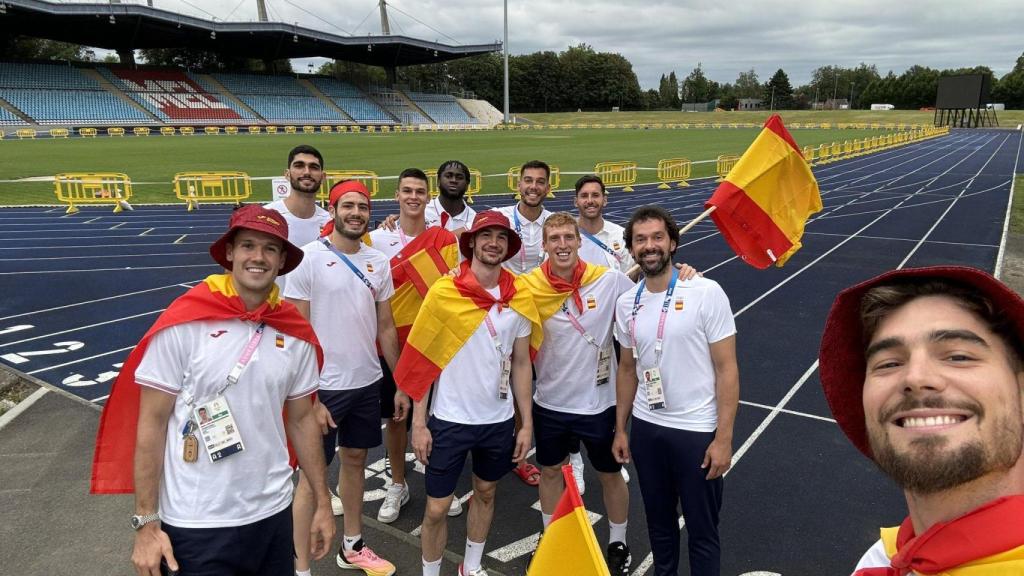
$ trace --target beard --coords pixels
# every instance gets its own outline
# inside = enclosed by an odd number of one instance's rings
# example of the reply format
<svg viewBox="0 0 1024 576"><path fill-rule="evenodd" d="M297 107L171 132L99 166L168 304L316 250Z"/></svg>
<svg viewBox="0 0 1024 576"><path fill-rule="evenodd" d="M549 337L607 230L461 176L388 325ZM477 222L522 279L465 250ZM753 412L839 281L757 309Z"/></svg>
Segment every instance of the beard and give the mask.
<svg viewBox="0 0 1024 576"><path fill-rule="evenodd" d="M345 238L356 240L361 239L366 233L368 225L368 222L364 222L360 230L358 231L353 231L346 228L343 218L337 217L334 220L334 226L336 231Z"/></svg>
<svg viewBox="0 0 1024 576"><path fill-rule="evenodd" d="M643 253L637 263L638 263L645 276L656 276L662 273L671 262L671 258L668 253L657 250L656 253L659 254L659 259L652 265L645 264Z"/></svg>
<svg viewBox="0 0 1024 576"><path fill-rule="evenodd" d="M1013 420L1011 415L1005 415L994 422L995 437L988 441L983 438L975 439L954 449L949 449L950 438L942 436L923 437L910 441L910 447L899 452L891 441L882 424L868 427L869 440L876 465L904 490L924 495L935 494L975 480L993 472L1007 470L1013 466L1021 455L1024 433L1019 419ZM913 407L945 408L951 405L938 398L926 398L923 402L919 400L906 401L886 412L890 415L898 411ZM958 407L970 409L980 423L984 423L985 413L980 405L971 403ZM890 421L884 414L881 422Z"/></svg>
<svg viewBox="0 0 1024 576"><path fill-rule="evenodd" d="M311 180L311 184L305 183L298 179L289 179L291 189L303 193L315 193L319 191L321 185L321 181Z"/></svg>

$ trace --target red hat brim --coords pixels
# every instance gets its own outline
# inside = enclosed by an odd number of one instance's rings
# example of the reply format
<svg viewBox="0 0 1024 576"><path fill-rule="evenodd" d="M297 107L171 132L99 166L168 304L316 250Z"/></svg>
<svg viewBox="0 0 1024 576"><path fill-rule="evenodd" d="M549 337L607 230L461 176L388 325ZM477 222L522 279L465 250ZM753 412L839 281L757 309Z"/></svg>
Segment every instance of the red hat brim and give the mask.
<svg viewBox="0 0 1024 576"><path fill-rule="evenodd" d="M282 241L286 253L285 264L278 273L279 276L286 274L296 268L305 256L301 249L290 242L286 236L282 236L280 230L269 224L256 220L249 220L232 225L228 231L212 244L209 249L210 256L220 265L227 270L233 270L233 263L227 260L227 251L226 246L233 241L235 235L239 230L246 229L270 235ZM283 217L275 211L273 212L283 221Z"/></svg>
<svg viewBox="0 0 1024 576"><path fill-rule="evenodd" d="M945 279L972 286L991 300L998 314L1006 316L1015 327L1018 336L1024 340L1024 302L1018 294L988 273L974 268L954 266L937 266L890 271L840 292L834 302L827 318L819 352L819 374L824 393L832 413L839 426L856 448L869 458L873 458L868 438L863 407L863 388L866 372L866 361L864 354L867 343L863 341L863 327L860 317L860 309L864 294L873 287L906 279Z"/></svg>
<svg viewBox="0 0 1024 576"><path fill-rule="evenodd" d="M477 214L470 228L465 231L459 238L459 246L462 256L467 260L473 260L473 250L469 243L481 230L491 227L498 227L508 231L508 250L502 262L506 261L518 254L522 247L521 238L509 224L508 218L495 210L488 210Z"/></svg>

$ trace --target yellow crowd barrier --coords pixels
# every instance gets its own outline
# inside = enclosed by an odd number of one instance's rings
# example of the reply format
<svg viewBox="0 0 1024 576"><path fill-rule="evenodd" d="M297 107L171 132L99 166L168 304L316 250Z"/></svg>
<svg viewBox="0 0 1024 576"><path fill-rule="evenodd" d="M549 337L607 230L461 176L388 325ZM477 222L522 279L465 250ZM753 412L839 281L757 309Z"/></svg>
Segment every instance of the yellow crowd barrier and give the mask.
<svg viewBox="0 0 1024 576"><path fill-rule="evenodd" d="M479 169L469 168L470 178L466 192L465 199L466 203L470 204L474 203L473 197L479 194L482 188L483 176ZM436 197L439 193L438 175L436 169L429 169L424 171L428 179L428 191L431 197Z"/></svg>
<svg viewBox="0 0 1024 576"><path fill-rule="evenodd" d="M329 170L324 172L324 180L317 197L322 202L327 202L329 199L330 189L337 183L344 180L357 180L363 183L370 192L372 197L376 197L379 191L379 178L376 172L365 170Z"/></svg>
<svg viewBox="0 0 1024 576"><path fill-rule="evenodd" d="M173 126L164 126L166 127L161 127L160 131L161 135L166 136L171 136L175 135L176 131Z"/></svg>
<svg viewBox="0 0 1024 576"><path fill-rule="evenodd" d="M151 132L151 129L147 127L135 127L132 132L137 136L149 136Z"/></svg>
<svg viewBox="0 0 1024 576"><path fill-rule="evenodd" d="M17 129L16 134L19 139L35 139L36 135L36 129L27 128Z"/></svg>
<svg viewBox="0 0 1024 576"><path fill-rule="evenodd" d="M131 182L128 176L122 173L64 173L55 175L55 193L58 201L68 203L66 214L72 214L79 211L78 204L114 204L113 212L120 212L124 209L122 202L130 199L132 193Z"/></svg>
<svg viewBox="0 0 1024 576"><path fill-rule="evenodd" d="M179 133L182 135L194 135L195 131L194 127L190 126L184 126L179 128Z"/></svg>
<svg viewBox="0 0 1024 576"><path fill-rule="evenodd" d="M517 166L509 169L507 173L507 185L510 191L516 192L514 198L517 200L521 199L518 188L521 167ZM546 198L555 198L553 190L560 188L560 168L557 166L549 166L550 172L548 183L550 188Z"/></svg>
<svg viewBox="0 0 1024 576"><path fill-rule="evenodd" d="M265 132L269 134L275 134L279 131L277 126L270 125L272 126L266 126L265 128Z"/></svg>
<svg viewBox="0 0 1024 576"><path fill-rule="evenodd" d="M637 163L633 161L610 161L608 162L601 162L595 165L595 173L600 177L607 187L618 186L622 186L623 192L629 192L633 191L632 186L637 180Z"/></svg>
<svg viewBox="0 0 1024 576"><path fill-rule="evenodd" d="M186 202L187 211L191 211L198 208L201 202L213 202L218 203L231 202L238 204L251 196L251 182L247 173L234 171L220 172L203 172L183 172L175 174L173 183L176 197Z"/></svg>
<svg viewBox="0 0 1024 576"><path fill-rule="evenodd" d="M221 132L220 127L216 126L208 126L204 128L204 132L208 135L219 135Z"/></svg>
<svg viewBox="0 0 1024 576"><path fill-rule="evenodd" d="M740 157L736 155L721 155L717 157L716 164L716 172L718 176L717 182L723 181L729 172L736 164Z"/></svg>
<svg viewBox="0 0 1024 576"><path fill-rule="evenodd" d="M308 125L304 125L302 128L303 133L308 134L313 134L316 132L316 128L314 126Z"/></svg>
<svg viewBox="0 0 1024 576"><path fill-rule="evenodd" d="M262 133L262 127L258 125L252 125L247 127L247 132L250 134L258 134Z"/></svg>
<svg viewBox="0 0 1024 576"><path fill-rule="evenodd" d="M685 187L689 186L688 180L692 174L692 162L686 158L659 159L657 170L657 176L661 183L658 188L661 189L669 189L672 182L676 182L678 187Z"/></svg>
<svg viewBox="0 0 1024 576"><path fill-rule="evenodd" d="M125 132L124 128L120 127L110 127L105 131L110 138L115 136L120 137L124 136Z"/></svg>
<svg viewBox="0 0 1024 576"><path fill-rule="evenodd" d="M237 126L227 126L223 129L226 134L233 135L237 134L239 130Z"/></svg>
<svg viewBox="0 0 1024 576"><path fill-rule="evenodd" d="M284 127L284 132L287 134L296 134L297 130L296 126L289 125Z"/></svg>
<svg viewBox="0 0 1024 576"><path fill-rule="evenodd" d="M803 147L801 151L804 158L807 163L813 165L816 158L816 149L813 147L808 145Z"/></svg>
<svg viewBox="0 0 1024 576"><path fill-rule="evenodd" d="M53 138L69 138L69 130L65 128L55 128L49 130L49 135Z"/></svg>
<svg viewBox="0 0 1024 576"><path fill-rule="evenodd" d="M333 133L333 126L329 125L323 125L321 126L320 127L320 132L323 133Z"/></svg>

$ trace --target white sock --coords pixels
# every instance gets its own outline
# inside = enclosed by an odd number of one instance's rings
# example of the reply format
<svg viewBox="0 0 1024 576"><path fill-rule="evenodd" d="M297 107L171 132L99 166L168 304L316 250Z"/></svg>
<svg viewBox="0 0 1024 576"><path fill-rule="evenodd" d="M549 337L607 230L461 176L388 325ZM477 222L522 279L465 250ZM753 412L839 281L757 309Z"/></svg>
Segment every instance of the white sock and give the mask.
<svg viewBox="0 0 1024 576"><path fill-rule="evenodd" d="M442 558L439 558L438 560L430 562L422 558L423 576L439 576L442 562Z"/></svg>
<svg viewBox="0 0 1024 576"><path fill-rule="evenodd" d="M551 521L553 515L551 514L546 514L542 512L542 520L544 529L546 529L549 525Z"/></svg>
<svg viewBox="0 0 1024 576"><path fill-rule="evenodd" d="M302 571L296 570L295 572L295 576L311 576L311 569L309 569Z"/></svg>
<svg viewBox="0 0 1024 576"><path fill-rule="evenodd" d="M361 533L354 536L350 536L346 535L343 538L343 545L346 552L354 550L354 545L359 542L362 538Z"/></svg>
<svg viewBox="0 0 1024 576"><path fill-rule="evenodd" d="M467 537L463 565L464 573L468 573L480 569L482 558L485 542L478 543L470 541Z"/></svg>
<svg viewBox="0 0 1024 576"><path fill-rule="evenodd" d="M609 545L616 542L621 542L625 544L627 525L628 521L618 524L609 521Z"/></svg>

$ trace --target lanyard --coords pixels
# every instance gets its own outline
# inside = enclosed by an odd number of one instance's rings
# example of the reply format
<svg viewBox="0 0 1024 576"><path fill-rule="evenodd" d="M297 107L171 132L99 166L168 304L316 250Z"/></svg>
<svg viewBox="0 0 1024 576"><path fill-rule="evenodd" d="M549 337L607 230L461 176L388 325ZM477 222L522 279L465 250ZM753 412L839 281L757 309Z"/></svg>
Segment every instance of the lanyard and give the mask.
<svg viewBox="0 0 1024 576"><path fill-rule="evenodd" d="M489 314L489 309L485 314L484 320L490 336L495 348L499 354L499 357L504 361L505 356L501 342L498 338L497 333Z"/></svg>
<svg viewBox="0 0 1024 576"><path fill-rule="evenodd" d="M404 233L401 227L401 222L397 220L395 224L400 238L400 242L403 248L408 244L408 237Z"/></svg>
<svg viewBox="0 0 1024 576"><path fill-rule="evenodd" d="M223 395L226 389L231 385L236 384L245 368L251 359L262 338L267 323L263 322L258 325L254 334L244 348L239 358L229 373L224 384L217 391L216 396ZM185 400L186 405L191 409L195 402L195 395L190 395Z"/></svg>
<svg viewBox="0 0 1024 576"><path fill-rule="evenodd" d="M619 254L614 251L594 235L582 230L580 231L584 236L595 244L601 249L606 252L610 255L615 258L615 260L621 264L622 260Z"/></svg>
<svg viewBox="0 0 1024 576"><path fill-rule="evenodd" d="M561 309L565 314L574 328L588 343L596 348L600 349L600 345L597 343L596 339L587 332L575 316L568 310L567 302L563 302Z"/></svg>
<svg viewBox="0 0 1024 576"><path fill-rule="evenodd" d="M354 264L346 255L339 250L326 238L321 238L322 243L326 247L348 266L351 271L363 282L370 291L372 296L376 299L376 291L369 280L366 277Z"/></svg>
<svg viewBox="0 0 1024 576"><path fill-rule="evenodd" d="M663 303L660 314L655 345L656 365L660 366L662 351L664 331L669 306L679 274L678 269L673 267L672 273ZM635 330L636 324L636 319L640 306L640 301L646 282L646 277L639 285L637 289L631 314L630 329L630 334L634 349L637 348L636 334Z"/></svg>
<svg viewBox="0 0 1024 576"><path fill-rule="evenodd" d="M521 266L523 270L523 273L527 272L526 258L527 246L525 239L524 239L522 227L518 214L518 206L513 206L513 217L516 234L518 235L521 241L522 245L521 249L519 253Z"/></svg>

